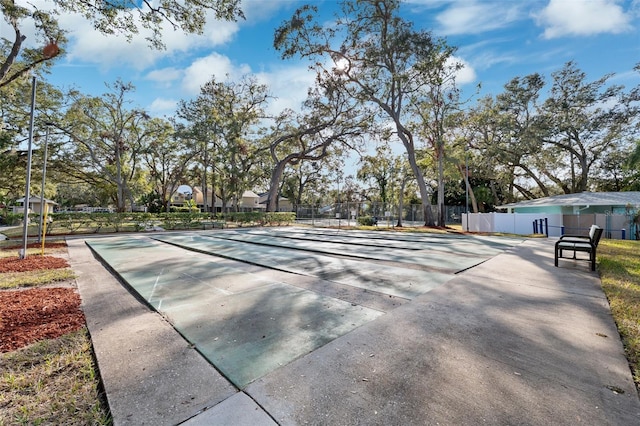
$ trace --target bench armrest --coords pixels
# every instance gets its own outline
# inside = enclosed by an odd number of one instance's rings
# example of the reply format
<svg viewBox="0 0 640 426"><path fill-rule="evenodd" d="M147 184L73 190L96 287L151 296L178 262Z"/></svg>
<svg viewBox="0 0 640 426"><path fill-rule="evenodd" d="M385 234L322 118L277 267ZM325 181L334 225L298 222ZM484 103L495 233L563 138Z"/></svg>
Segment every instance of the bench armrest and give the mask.
<svg viewBox="0 0 640 426"><path fill-rule="evenodd" d="M577 242L590 242L591 240L592 239L588 236L564 234L566 235L561 236L559 240L559 241L563 241L572 242L570 241Z"/></svg>

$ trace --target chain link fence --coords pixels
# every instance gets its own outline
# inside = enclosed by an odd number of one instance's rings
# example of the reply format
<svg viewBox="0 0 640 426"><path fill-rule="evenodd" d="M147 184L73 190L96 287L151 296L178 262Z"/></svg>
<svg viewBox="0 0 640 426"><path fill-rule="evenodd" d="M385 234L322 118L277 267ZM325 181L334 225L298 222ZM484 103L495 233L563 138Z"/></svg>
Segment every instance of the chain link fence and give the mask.
<svg viewBox="0 0 640 426"><path fill-rule="evenodd" d="M354 226L358 224L358 219L366 217L373 219L379 227L390 227L397 226L400 212L397 205L378 203L357 203L337 203L323 206L301 205L296 208L296 223L318 226ZM424 215L421 204L403 205L400 219L402 226L409 227L425 226ZM464 206L445 206L445 212L446 224L460 224L462 215L465 211ZM437 206L431 205L432 214L437 218Z"/></svg>

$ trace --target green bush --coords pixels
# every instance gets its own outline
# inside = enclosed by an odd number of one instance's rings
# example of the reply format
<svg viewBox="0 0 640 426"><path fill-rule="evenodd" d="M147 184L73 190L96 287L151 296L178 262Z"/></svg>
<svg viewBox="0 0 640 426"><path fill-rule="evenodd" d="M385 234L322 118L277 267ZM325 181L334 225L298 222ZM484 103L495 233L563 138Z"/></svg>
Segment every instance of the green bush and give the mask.
<svg viewBox="0 0 640 426"><path fill-rule="evenodd" d="M220 214L221 219L227 221L234 222L240 227L247 224L260 223L264 214L265 213L259 212L229 212L227 213Z"/></svg>
<svg viewBox="0 0 640 426"><path fill-rule="evenodd" d="M134 229L137 231L141 231L146 229L152 226L154 221L153 222L154 215L150 213L143 212L139 213L131 213L131 222L133 222Z"/></svg>
<svg viewBox="0 0 640 426"><path fill-rule="evenodd" d="M50 215L54 221L49 225L52 231L54 229L62 229L67 232L72 234L81 229L91 228L93 224L93 220L90 215L90 213L54 213Z"/></svg>
<svg viewBox="0 0 640 426"><path fill-rule="evenodd" d="M196 207L176 206L171 206L170 209L170 213L200 213L200 209Z"/></svg>
<svg viewBox="0 0 640 426"><path fill-rule="evenodd" d="M377 225L377 219L373 217L369 216L361 216L357 218L357 220L358 224L362 226L372 226Z"/></svg>
<svg viewBox="0 0 640 426"><path fill-rule="evenodd" d="M265 222L270 225L277 225L275 226L287 225L295 221L296 217L295 212L269 212L265 214Z"/></svg>
<svg viewBox="0 0 640 426"><path fill-rule="evenodd" d="M16 226L20 224L22 222L24 215L19 213L13 214L15 213L9 213L7 212L4 216L4 221L6 225L11 226Z"/></svg>
<svg viewBox="0 0 640 426"><path fill-rule="evenodd" d="M193 229L202 227L202 222L210 219L210 215L207 213L201 213L196 209L196 211L176 213L178 212L166 213L162 213L151 216L161 222L163 228L168 230L181 229Z"/></svg>

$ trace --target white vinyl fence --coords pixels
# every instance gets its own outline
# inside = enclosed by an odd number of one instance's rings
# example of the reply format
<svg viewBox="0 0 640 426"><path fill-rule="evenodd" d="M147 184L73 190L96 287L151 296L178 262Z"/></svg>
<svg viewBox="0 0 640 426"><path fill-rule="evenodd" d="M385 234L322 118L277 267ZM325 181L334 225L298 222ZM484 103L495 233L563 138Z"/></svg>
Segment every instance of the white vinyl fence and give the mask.
<svg viewBox="0 0 640 426"><path fill-rule="evenodd" d="M498 213L493 212L491 213L469 213L467 223L467 214L462 214L462 225L463 229L473 232L496 232L526 235L534 233L534 222L538 221L538 233L545 233L545 229L540 229L540 222L544 223L548 228L549 237L559 237L561 233L563 214Z"/></svg>
<svg viewBox="0 0 640 426"><path fill-rule="evenodd" d="M625 215L586 214L580 215L545 214L539 213L493 213L478 213L462 214L462 228L471 232L497 232L521 235L527 235L535 233L546 234L550 237L559 237L565 233L576 234L586 234L592 223L604 228L603 238L620 239L633 239L635 235L631 231L631 218Z"/></svg>

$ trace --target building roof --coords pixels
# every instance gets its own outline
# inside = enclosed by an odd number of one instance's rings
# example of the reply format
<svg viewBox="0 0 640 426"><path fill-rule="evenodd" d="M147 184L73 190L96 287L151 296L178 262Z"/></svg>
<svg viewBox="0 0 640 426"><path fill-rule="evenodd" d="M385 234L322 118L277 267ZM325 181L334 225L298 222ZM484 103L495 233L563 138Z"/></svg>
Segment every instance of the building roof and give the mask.
<svg viewBox="0 0 640 426"><path fill-rule="evenodd" d="M31 196L29 199L29 203L34 204L40 204L41 198L38 196ZM57 205L59 204L54 201L49 199L44 198L44 203L47 204ZM25 197L16 200L16 203L24 203Z"/></svg>
<svg viewBox="0 0 640 426"><path fill-rule="evenodd" d="M586 192L570 194L565 194L547 197L502 205L498 208L531 207L539 207L560 206L564 207L577 206L625 206L630 205L635 207L640 206L640 191L630 191L628 192Z"/></svg>

